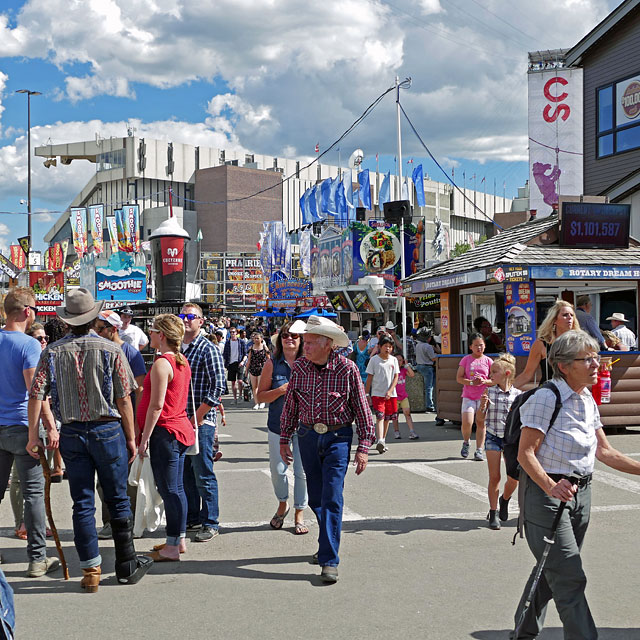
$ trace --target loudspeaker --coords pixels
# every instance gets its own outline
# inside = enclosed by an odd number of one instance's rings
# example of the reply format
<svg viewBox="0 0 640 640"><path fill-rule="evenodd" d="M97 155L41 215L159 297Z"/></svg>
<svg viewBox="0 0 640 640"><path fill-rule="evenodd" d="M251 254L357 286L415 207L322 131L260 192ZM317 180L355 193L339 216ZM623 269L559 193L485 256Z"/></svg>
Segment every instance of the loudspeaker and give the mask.
<svg viewBox="0 0 640 640"><path fill-rule="evenodd" d="M361 222L365 221L365 215L366 209L363 207L356 207L356 221L360 221Z"/></svg>
<svg viewBox="0 0 640 640"><path fill-rule="evenodd" d="M401 200L399 201L387 202L383 204L384 218L385 222L389 222L392 224L400 224L401 219L404 219L404 224L409 224L412 220L412 213L410 203L408 200Z"/></svg>

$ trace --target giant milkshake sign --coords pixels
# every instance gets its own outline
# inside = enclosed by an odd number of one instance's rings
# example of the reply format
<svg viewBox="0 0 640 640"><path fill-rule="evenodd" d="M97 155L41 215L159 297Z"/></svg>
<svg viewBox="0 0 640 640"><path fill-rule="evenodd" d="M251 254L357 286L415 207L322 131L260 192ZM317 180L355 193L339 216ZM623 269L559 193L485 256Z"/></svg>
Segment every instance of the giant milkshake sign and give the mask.
<svg viewBox="0 0 640 640"><path fill-rule="evenodd" d="M530 209L537 211L539 217L547 217L557 206L559 195L581 195L583 190L583 69L568 69L560 68L547 71L528 71L528 116L530 179Z"/></svg>
<svg viewBox="0 0 640 640"><path fill-rule="evenodd" d="M180 225L175 218L171 217L160 225L150 236L152 243L152 252L155 272L156 300L162 302L186 299L187 257L186 247L190 236Z"/></svg>

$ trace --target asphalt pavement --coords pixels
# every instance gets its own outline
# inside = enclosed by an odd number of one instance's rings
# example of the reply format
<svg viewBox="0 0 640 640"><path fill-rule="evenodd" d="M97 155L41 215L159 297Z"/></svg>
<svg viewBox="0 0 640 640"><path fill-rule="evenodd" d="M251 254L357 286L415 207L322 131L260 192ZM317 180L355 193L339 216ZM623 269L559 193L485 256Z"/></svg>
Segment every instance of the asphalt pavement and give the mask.
<svg viewBox="0 0 640 640"><path fill-rule="evenodd" d="M486 463L460 459L460 431L451 424L435 427L432 414L414 415L420 440L410 441L405 423L401 422L402 440L388 439L389 451L381 456L372 450L368 469L358 478L351 467L345 482L345 509L338 584L325 586L319 579L319 568L310 563L316 549L317 525L308 511L309 535L293 535L293 509L281 531L271 530L268 523L277 506L268 472L267 411L253 411L247 402L235 408L226 398L227 426L221 433L222 458L215 466L219 484L221 535L207 543L191 543L181 562L154 566L138 586L117 585L113 574L113 541L100 541L104 575L97 594L84 594L79 587L81 573L72 540L71 503L66 482L52 486L53 510L72 578L65 583L60 570L39 579L26 578L26 543L13 537L13 520L8 493L0 506L3 569L16 594L17 636L28 640L203 637L260 639L362 637L500 640L508 638L514 611L534 561L524 539L512 546L515 516L499 532L487 529ZM598 464L594 478L592 519L582 554L588 580L587 595L602 640L640 640L638 533L640 529L640 477L624 475ZM640 430L611 436L612 444L624 452L640 458ZM550 605L543 640L558 640L563 637L555 607ZM135 541L137 551L147 551L164 536L158 531ZM52 541L48 554L56 555Z"/></svg>

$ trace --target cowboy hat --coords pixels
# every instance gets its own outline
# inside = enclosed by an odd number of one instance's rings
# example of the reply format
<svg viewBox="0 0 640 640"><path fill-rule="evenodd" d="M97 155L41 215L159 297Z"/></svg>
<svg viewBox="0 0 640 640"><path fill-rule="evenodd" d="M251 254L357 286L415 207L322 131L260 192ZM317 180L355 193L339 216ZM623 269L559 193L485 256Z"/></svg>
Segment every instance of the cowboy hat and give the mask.
<svg viewBox="0 0 640 640"><path fill-rule="evenodd" d="M89 323L96 318L102 309L104 301L96 303L91 293L84 286L70 290L66 295L66 306L56 310L57 315L68 324L72 326L78 326Z"/></svg>
<svg viewBox="0 0 640 640"><path fill-rule="evenodd" d="M350 341L346 333L335 323L327 318L319 316L310 316L306 323L299 319L293 322L288 332L302 334L306 333L324 336L331 339L335 346L342 347L348 346Z"/></svg>
<svg viewBox="0 0 640 640"><path fill-rule="evenodd" d="M392 321L387 321L384 328L387 330L395 330L396 326Z"/></svg>
<svg viewBox="0 0 640 640"><path fill-rule="evenodd" d="M630 321L629 320L625 318L624 314L622 313L614 313L609 317L605 319L608 321L615 320L626 323Z"/></svg>

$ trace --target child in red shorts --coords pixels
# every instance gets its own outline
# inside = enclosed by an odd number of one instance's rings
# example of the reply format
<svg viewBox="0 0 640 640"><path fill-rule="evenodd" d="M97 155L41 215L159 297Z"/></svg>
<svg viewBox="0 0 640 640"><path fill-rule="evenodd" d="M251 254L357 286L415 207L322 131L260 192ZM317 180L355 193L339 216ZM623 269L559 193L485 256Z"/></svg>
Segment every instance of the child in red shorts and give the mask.
<svg viewBox="0 0 640 640"><path fill-rule="evenodd" d="M381 337L378 342L379 354L371 357L366 370L367 374L366 391L372 398L372 405L376 420L376 432L377 440L375 445L377 450L381 454L387 451L385 440L390 420L396 419L398 412L396 386L398 381L399 369L397 359L392 355L394 343L392 338L387 334Z"/></svg>

